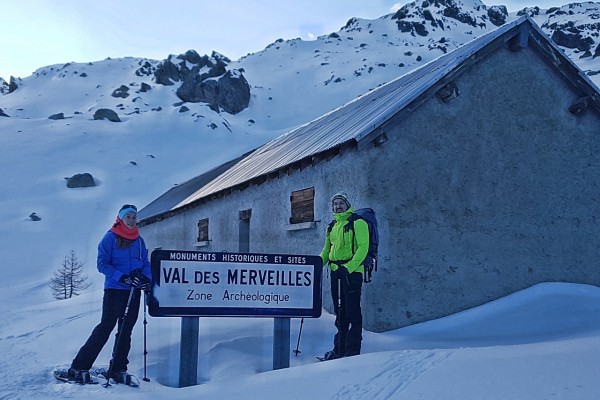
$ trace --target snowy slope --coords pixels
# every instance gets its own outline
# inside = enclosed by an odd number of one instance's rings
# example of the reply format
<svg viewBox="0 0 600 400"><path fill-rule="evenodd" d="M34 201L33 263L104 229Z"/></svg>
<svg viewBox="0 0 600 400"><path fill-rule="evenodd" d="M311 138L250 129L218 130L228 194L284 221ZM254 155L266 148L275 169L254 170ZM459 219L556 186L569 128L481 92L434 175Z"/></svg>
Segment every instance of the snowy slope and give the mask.
<svg viewBox="0 0 600 400"><path fill-rule="evenodd" d="M179 330L179 318L148 318L147 343L147 376L151 382L142 382L139 390L121 386L88 385L84 387L56 382L50 373L56 365L67 366L98 318L101 292L91 292L70 300L40 304L12 311L0 311L3 323L0 329L0 398L14 400L65 398L86 399L126 398L131 399L309 399L415 399L438 400L545 399L596 400L600 385L597 376L600 363L600 288L586 285L546 283L479 307L448 317L381 334L365 332L363 356L320 363L313 356L330 349L333 332L333 317L325 313L320 319L305 319L298 356L291 355L291 368L272 371L272 323L270 319L202 318L200 327L199 370L199 386L176 389ZM143 331L141 321L134 331L129 371L143 377ZM293 319L291 338L295 347L300 323ZM110 356L108 345L100 355L99 362L106 364Z"/></svg>

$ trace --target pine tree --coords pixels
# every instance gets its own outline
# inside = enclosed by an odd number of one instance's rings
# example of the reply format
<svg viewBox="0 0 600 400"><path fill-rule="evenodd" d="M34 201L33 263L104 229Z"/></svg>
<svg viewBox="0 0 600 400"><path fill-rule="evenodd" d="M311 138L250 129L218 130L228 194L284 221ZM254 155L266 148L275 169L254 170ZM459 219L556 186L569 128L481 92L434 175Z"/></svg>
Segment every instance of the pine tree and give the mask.
<svg viewBox="0 0 600 400"><path fill-rule="evenodd" d="M86 289L92 284L88 282L87 276L83 272L84 263L80 263L72 249L64 259L58 270L54 272L51 280L50 287L53 297L60 300L67 299L79 295L82 291Z"/></svg>

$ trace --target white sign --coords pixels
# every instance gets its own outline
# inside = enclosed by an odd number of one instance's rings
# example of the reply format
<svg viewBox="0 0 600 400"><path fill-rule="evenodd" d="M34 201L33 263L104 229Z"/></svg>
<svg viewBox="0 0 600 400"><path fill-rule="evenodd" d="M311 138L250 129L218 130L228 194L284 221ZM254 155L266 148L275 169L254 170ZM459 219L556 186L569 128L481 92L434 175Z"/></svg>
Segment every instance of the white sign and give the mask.
<svg viewBox="0 0 600 400"><path fill-rule="evenodd" d="M152 316L240 316L319 317L321 312L321 286L322 262L319 256L271 254L222 253L198 252L169 250L157 250L152 253L153 286L148 310Z"/></svg>

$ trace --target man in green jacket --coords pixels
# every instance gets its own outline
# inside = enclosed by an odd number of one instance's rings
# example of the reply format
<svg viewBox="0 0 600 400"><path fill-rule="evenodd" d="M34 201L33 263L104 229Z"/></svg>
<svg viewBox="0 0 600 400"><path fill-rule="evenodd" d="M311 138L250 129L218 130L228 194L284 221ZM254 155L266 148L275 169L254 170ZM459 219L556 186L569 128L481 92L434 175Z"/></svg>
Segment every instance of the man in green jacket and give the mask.
<svg viewBox="0 0 600 400"><path fill-rule="evenodd" d="M334 214L334 221L333 226L329 225L327 229L325 245L321 254L323 265L329 264L331 271L331 292L336 319L335 324L337 331L334 338L334 345L333 350L327 352L323 358L327 360L360 354L362 338L362 315L360 302L364 268L362 264L368 252L369 244L369 230L366 221L359 218L354 221L354 229L348 229L348 219L354 211L346 193L340 192L332 197L332 210Z"/></svg>

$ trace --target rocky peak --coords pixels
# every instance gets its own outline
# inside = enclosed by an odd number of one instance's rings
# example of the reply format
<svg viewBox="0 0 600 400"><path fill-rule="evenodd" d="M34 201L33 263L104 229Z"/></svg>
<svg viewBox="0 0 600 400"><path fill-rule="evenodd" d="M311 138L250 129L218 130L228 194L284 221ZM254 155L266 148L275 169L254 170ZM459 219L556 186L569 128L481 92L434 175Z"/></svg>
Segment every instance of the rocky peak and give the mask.
<svg viewBox="0 0 600 400"><path fill-rule="evenodd" d="M8 89L9 85L4 79L0 77L0 94L4 94L8 93Z"/></svg>
<svg viewBox="0 0 600 400"><path fill-rule="evenodd" d="M424 1L408 3L398 10L392 17L396 22L400 31L405 32L409 32L413 35L427 36L429 33L429 29L442 29L440 30L453 29L452 25L466 25L470 27L486 28L488 21L497 26L501 25L506 22L506 18L508 14L505 6L494 6L488 9L482 2L475 0L469 3L458 2L454 0L422 0Z"/></svg>
<svg viewBox="0 0 600 400"><path fill-rule="evenodd" d="M164 61L157 66L154 75L156 82L160 84L169 86L181 82L176 94L182 101L195 103L200 102L208 103L213 110L217 111L221 109L228 113L235 114L248 107L250 99L250 86L243 75L243 70L228 70L227 66L232 60L216 52L212 52L211 56L206 55L200 56L195 50L191 50L177 56L171 55Z"/></svg>
<svg viewBox="0 0 600 400"><path fill-rule="evenodd" d="M3 78L0 78L0 94L8 94L14 92L20 85L20 83L21 79L10 76L9 81L10 82L6 82Z"/></svg>

